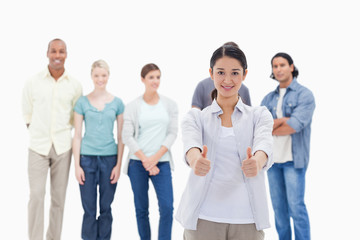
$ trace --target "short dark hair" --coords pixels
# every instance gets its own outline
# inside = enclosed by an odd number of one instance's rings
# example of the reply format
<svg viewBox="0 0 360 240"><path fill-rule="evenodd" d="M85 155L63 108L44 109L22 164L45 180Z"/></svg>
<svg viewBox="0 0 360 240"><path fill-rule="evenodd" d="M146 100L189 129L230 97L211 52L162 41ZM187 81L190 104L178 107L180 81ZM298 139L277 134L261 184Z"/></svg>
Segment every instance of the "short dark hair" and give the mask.
<svg viewBox="0 0 360 240"><path fill-rule="evenodd" d="M245 75L245 71L247 68L247 62L246 57L243 51L238 47L236 47L232 45L224 45L215 50L215 51L212 56L210 62L210 67L213 72L213 68L216 63L217 60L225 56L238 60L240 64L243 68L243 72ZM218 90L214 89L211 94L212 99L215 99L217 96L217 91Z"/></svg>
<svg viewBox="0 0 360 240"><path fill-rule="evenodd" d="M145 77L149 72L154 70L158 70L160 71L159 67L155 64L154 63L150 63L148 64L147 64L142 68L141 73L141 77L144 78L145 78Z"/></svg>
<svg viewBox="0 0 360 240"><path fill-rule="evenodd" d="M50 46L52 42L56 41L60 41L64 43L65 47L65 50L67 50L66 44L64 40L63 42L63 40L59 38L56 38L52 40L48 43L48 50L47 51L51 50L50 49Z"/></svg>
<svg viewBox="0 0 360 240"><path fill-rule="evenodd" d="M294 71L293 69L292 75L293 77L297 77L299 75L299 71L298 70L294 64L293 61L293 60L289 54L282 52L280 52L276 54L275 55L271 60L271 66L273 66L273 59L279 57L281 57L287 60L289 64L290 65L294 65ZM274 77L273 71L270 76L270 78L275 79L276 81L275 75Z"/></svg>

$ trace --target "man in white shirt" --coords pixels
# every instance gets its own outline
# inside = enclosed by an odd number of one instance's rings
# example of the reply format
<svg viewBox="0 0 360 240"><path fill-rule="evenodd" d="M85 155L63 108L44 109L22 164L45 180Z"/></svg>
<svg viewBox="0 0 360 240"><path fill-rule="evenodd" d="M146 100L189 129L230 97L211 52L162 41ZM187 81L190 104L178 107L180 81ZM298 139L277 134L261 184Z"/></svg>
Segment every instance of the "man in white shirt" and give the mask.
<svg viewBox="0 0 360 240"><path fill-rule="evenodd" d="M82 94L82 88L80 83L70 76L65 70L64 65L67 55L66 43L60 39L55 39L49 42L47 54L49 61L48 67L27 81L23 91L22 106L24 120L28 128L30 137L28 167L28 171L30 190L30 199L28 205L28 232L30 240L39 240L43 239L44 222L44 201L47 175L50 167L51 189L51 203L50 210L49 225L46 238L49 239L60 240L62 226L65 197L71 160L71 133L73 113L73 108L77 100Z"/></svg>

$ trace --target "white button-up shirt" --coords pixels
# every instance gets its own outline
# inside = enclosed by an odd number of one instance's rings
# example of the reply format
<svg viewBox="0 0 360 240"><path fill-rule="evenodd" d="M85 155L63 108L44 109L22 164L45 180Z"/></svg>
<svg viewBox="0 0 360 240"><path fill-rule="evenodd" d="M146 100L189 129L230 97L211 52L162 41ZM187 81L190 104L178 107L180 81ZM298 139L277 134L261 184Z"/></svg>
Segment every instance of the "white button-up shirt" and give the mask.
<svg viewBox="0 0 360 240"><path fill-rule="evenodd" d="M207 145L208 149L207 157L211 162L211 168L209 173L205 176L198 176L191 170L187 184L178 207L176 218L182 225L185 229L196 230L197 223L202 205L206 197L213 174L216 151L221 151L217 144L219 137L221 125L221 121L220 116L223 112L215 100L213 104L201 111L193 107L185 117L182 122L182 135L184 146L184 157L191 148L198 148L202 150L203 145ZM264 229L270 227L268 209L265 181L265 171L269 169L273 164L272 155L273 139L272 135L273 123L273 119L269 111L264 107L251 107L244 104L239 100L231 117L240 159L243 160L247 157L246 153L247 147L251 147L253 153L260 150L265 152L268 156L268 160L266 164L256 177L250 178L244 177L246 186L249 194L252 213L258 230ZM243 174L242 170L239 174Z"/></svg>
<svg viewBox="0 0 360 240"><path fill-rule="evenodd" d="M48 154L53 144L57 154L61 154L71 149L71 132L73 116L73 108L77 100L82 94L82 88L80 83L65 72L57 81L52 77L47 67L45 70L39 73L27 81L23 90L22 106L24 122L29 125L29 129L30 141L29 148L37 153L44 155Z"/></svg>

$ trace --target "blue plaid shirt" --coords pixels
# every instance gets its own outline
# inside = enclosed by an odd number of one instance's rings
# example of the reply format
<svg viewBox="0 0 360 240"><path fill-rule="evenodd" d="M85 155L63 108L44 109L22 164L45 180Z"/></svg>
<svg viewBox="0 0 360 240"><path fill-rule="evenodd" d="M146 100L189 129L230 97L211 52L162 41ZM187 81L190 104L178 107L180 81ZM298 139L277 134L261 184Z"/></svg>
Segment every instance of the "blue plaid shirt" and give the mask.
<svg viewBox="0 0 360 240"><path fill-rule="evenodd" d="M291 134L292 140L292 154L295 168L307 168L309 161L311 126L312 118L315 107L315 100L311 91L297 82L295 77L287 88L283 99L282 110L284 117L289 117L287 124L291 126L296 132ZM275 120L277 118L276 114L278 98L279 98L279 85L276 89L265 96L261 103L262 106L266 106Z"/></svg>

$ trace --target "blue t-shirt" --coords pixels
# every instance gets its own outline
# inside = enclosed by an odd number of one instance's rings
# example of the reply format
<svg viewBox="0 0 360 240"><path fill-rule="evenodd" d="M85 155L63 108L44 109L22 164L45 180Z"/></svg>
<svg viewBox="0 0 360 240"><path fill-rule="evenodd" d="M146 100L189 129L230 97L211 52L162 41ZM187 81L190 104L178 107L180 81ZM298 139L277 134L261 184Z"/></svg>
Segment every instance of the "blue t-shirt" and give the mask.
<svg viewBox="0 0 360 240"><path fill-rule="evenodd" d="M80 154L85 155L104 156L117 155L117 145L115 141L113 133L114 127L114 123L118 115L122 114L124 111L124 105L121 99L116 97L109 103L107 103L102 111L100 111L90 104L89 100L86 96L82 96L77 102L74 108L75 112L84 116L85 128L85 132L82 141L81 145Z"/></svg>

